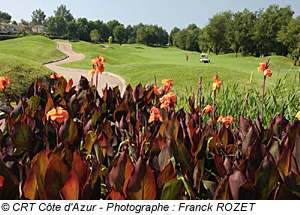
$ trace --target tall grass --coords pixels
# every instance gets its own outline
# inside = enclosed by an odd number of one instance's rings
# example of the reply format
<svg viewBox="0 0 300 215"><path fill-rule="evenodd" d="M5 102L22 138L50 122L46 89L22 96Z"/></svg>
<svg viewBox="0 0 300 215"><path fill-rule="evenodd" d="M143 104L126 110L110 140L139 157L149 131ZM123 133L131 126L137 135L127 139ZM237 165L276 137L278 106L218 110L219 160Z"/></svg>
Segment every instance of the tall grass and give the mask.
<svg viewBox="0 0 300 215"><path fill-rule="evenodd" d="M254 87L250 88L250 89L237 83L233 83L223 87L223 86L217 90L216 109L216 116L223 115L231 115L234 117L245 116L253 120L260 116L262 97L261 90ZM299 111L300 105L300 87L299 76L295 75L294 81L287 83L286 77L277 79L276 81L276 85L266 86L264 104L263 125L266 126L270 123L273 118L281 112L283 112L286 119L294 122L296 113ZM177 109L183 108L187 111L190 111L189 100L189 96L185 96L194 94L193 93L191 88L186 87L186 92L184 93L177 94L178 99L177 104ZM202 104L202 109L207 104L213 104L213 90L203 91ZM247 104L246 113L245 111L245 104L247 98ZM208 120L209 116L203 116ZM247 92L249 95L248 100L247 97ZM287 89L286 85L290 85Z"/></svg>

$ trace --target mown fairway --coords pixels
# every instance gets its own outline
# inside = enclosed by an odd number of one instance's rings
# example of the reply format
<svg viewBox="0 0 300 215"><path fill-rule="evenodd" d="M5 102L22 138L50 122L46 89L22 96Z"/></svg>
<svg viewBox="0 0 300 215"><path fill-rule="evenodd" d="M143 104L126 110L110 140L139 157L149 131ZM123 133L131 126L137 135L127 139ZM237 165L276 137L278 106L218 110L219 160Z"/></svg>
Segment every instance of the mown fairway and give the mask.
<svg viewBox="0 0 300 215"><path fill-rule="evenodd" d="M155 82L153 76L156 75L159 84L161 79L173 77L174 81L174 89L177 93L181 94L186 92L186 88L190 91L196 91L198 84L199 76L203 77L204 89L211 89L212 78L216 71L219 71L220 79L224 85L236 83L242 87L253 88L251 87L260 88L263 76L262 73L255 72L258 66L260 62L265 62L268 58L242 57L235 58L234 54L214 55L209 56L211 63L205 64L199 62L200 53L195 52L183 51L179 49L171 47L163 48L156 48L133 44L126 44L121 46L113 43L108 49L102 48L108 44L94 44L86 42L77 42L72 44L73 50L83 54L87 57L82 61L62 65L66 67L86 69L91 69L91 59L98 55L103 55L106 59L105 67L107 71L121 75L128 83L129 77L134 85L140 82L144 84ZM274 86L278 78L282 78L287 74L286 83L287 87L291 81L295 80L295 75L299 74L298 68L293 66L293 60L279 56L271 56L271 68L274 72L272 78L267 78L267 86ZM250 76L252 71L255 71L254 76L252 84L249 83ZM187 52L189 56L189 61L185 63L185 55Z"/></svg>

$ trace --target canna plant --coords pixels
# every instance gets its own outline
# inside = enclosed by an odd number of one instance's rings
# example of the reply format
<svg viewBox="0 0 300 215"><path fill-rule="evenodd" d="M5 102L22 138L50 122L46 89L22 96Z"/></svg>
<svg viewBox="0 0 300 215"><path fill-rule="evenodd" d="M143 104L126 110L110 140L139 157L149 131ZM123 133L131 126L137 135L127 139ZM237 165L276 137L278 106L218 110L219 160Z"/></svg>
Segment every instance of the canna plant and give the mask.
<svg viewBox="0 0 300 215"><path fill-rule="evenodd" d="M140 84L133 88L129 84L122 96L118 87L103 89L103 96L99 96L96 86L90 84L85 77L81 77L77 90L72 80L67 82L63 76L49 82L36 80L29 88L26 97L20 97L15 108L6 116L5 129L0 132L0 199L113 199L151 200L156 199L217 199L299 199L300 161L300 130L299 113L295 113L293 122L287 121L282 113L278 115L265 127L259 119L253 121L242 116L236 119L225 113L219 115L218 120L204 121L205 115L213 111L211 106L201 107L201 102L195 104L191 98L189 113L183 109L176 110L176 96L171 90L173 79L162 80L163 87L159 88L155 85L144 86ZM228 125L236 123L235 129Z"/></svg>

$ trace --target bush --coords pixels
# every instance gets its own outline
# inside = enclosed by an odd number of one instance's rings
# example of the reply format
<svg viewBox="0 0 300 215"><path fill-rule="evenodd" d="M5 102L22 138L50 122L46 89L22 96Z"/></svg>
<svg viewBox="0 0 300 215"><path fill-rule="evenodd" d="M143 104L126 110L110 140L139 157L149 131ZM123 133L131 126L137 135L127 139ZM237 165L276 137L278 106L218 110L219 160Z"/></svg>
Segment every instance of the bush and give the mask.
<svg viewBox="0 0 300 215"><path fill-rule="evenodd" d="M161 90L154 86L143 87L140 84L133 89L129 84L122 97L119 88L105 88L101 97L92 85L82 76L77 91L71 80L67 82L61 77L54 82L43 84L38 80L30 86L26 97L21 98L18 104L6 119L5 130L1 134L0 179L3 185L0 189L2 199L159 199L299 199L300 195L297 182L300 178L299 170L300 158L299 152L300 136L300 124L298 120L290 124L281 113L274 118L268 127L263 127L260 120L252 121L241 116L234 131L230 124L211 120L204 121L202 106L195 106L191 98L189 105L191 112L186 112L182 109L175 111L176 100L170 89L173 83L164 79L164 86ZM22 183L21 194L19 187Z"/></svg>
<svg viewBox="0 0 300 215"><path fill-rule="evenodd" d="M0 35L0 42L2 40L13 39L21 37L20 35Z"/></svg>

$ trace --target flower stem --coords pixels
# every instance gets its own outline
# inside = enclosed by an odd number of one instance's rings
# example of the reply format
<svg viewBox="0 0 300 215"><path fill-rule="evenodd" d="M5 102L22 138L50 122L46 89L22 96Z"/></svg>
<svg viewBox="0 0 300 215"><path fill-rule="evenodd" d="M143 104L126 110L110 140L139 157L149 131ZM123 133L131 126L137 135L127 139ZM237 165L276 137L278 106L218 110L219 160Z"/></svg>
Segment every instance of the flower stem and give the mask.
<svg viewBox="0 0 300 215"><path fill-rule="evenodd" d="M262 124L263 121L263 111L264 97L265 86L266 76L264 76L262 88L262 98L261 113L261 119L260 120Z"/></svg>

